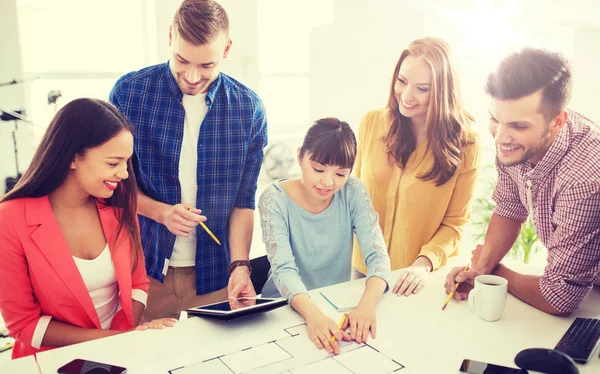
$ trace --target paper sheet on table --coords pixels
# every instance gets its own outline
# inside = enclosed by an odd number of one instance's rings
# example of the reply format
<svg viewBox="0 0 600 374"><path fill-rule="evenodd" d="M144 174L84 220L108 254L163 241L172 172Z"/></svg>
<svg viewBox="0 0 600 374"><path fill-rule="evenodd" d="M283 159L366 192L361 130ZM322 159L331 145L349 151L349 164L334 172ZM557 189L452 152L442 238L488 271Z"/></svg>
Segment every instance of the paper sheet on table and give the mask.
<svg viewBox="0 0 600 374"><path fill-rule="evenodd" d="M236 353L230 354L220 358L234 373L242 373L278 362L292 358L292 356L276 344L272 342L255 347L250 348Z"/></svg>
<svg viewBox="0 0 600 374"><path fill-rule="evenodd" d="M321 373L352 374L352 372L333 359L327 359L319 361L307 366L297 369L291 371L291 373L296 374L310 374Z"/></svg>
<svg viewBox="0 0 600 374"><path fill-rule="evenodd" d="M402 368L402 366L391 359L387 358L371 347L366 345L361 348L346 352L332 358L356 374L379 374L390 373L398 369Z"/></svg>
<svg viewBox="0 0 600 374"><path fill-rule="evenodd" d="M321 296L333 307L340 312L349 312L355 309L358 305L363 294L364 289L352 289L336 288L332 288L332 289L320 291Z"/></svg>
<svg viewBox="0 0 600 374"><path fill-rule="evenodd" d="M207 361L185 366L181 368L175 369L170 371L170 374L193 374L200 373L223 374L231 374L231 371L220 359L216 358Z"/></svg>

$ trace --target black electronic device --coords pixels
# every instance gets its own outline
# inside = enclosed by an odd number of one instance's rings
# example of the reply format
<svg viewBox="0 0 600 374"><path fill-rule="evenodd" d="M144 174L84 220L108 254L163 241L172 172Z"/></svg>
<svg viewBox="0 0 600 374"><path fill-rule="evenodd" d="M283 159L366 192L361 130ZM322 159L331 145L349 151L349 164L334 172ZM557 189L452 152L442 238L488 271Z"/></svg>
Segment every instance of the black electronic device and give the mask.
<svg viewBox="0 0 600 374"><path fill-rule="evenodd" d="M226 301L187 309L188 315L199 316L219 319L224 320L229 320L253 314L267 311L278 308L287 304L287 300L282 298L257 298L237 298L234 302Z"/></svg>
<svg viewBox="0 0 600 374"><path fill-rule="evenodd" d="M570 357L563 353L555 350L540 348L529 348L518 353L515 358L515 364L522 369L534 371L549 374L578 374L579 370L574 362Z"/></svg>
<svg viewBox="0 0 600 374"><path fill-rule="evenodd" d="M59 368L57 371L60 374L123 374L127 372L127 369L123 367L87 360L81 359L76 359Z"/></svg>
<svg viewBox="0 0 600 374"><path fill-rule="evenodd" d="M525 370L498 365L475 360L465 359L462 363L460 369L460 374L526 374L529 373Z"/></svg>
<svg viewBox="0 0 600 374"><path fill-rule="evenodd" d="M576 318L572 323L567 331L562 337L557 345L556 344L555 350L563 352L577 362L586 363L591 357L594 351L600 342L600 319L592 318Z"/></svg>

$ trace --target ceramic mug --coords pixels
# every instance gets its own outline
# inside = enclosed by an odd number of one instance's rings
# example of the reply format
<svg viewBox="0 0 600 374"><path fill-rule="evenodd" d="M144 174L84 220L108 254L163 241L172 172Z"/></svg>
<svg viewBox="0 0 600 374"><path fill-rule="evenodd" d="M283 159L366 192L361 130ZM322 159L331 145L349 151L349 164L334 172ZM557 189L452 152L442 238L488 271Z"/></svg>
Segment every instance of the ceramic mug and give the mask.
<svg viewBox="0 0 600 374"><path fill-rule="evenodd" d="M486 321L496 321L500 319L503 313L506 303L508 287L508 281L504 278L493 275L480 275L475 278L474 287L469 294L468 300L470 308L474 310L478 317Z"/></svg>

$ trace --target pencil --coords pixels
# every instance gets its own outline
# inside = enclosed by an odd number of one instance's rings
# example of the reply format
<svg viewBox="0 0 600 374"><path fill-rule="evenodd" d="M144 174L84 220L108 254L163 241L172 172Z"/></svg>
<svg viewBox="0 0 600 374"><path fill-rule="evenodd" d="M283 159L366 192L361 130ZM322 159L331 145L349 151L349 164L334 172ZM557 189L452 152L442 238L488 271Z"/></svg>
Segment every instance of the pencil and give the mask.
<svg viewBox="0 0 600 374"><path fill-rule="evenodd" d="M220 241L219 241L206 225L202 222L199 222L199 223L202 227L213 239L218 245L221 245Z"/></svg>
<svg viewBox="0 0 600 374"><path fill-rule="evenodd" d="M459 285L459 282L456 282L455 286L455 290L450 293L447 298L443 306L442 305L442 310L445 310L446 307L452 298L455 292ZM468 271L469 267L469 265L466 265L463 270L463 272L466 271Z"/></svg>
<svg viewBox="0 0 600 374"><path fill-rule="evenodd" d="M221 245L220 241L216 238L216 237L210 230L203 222L199 222L199 223L203 229L207 232L218 245ZM191 212L192 210L191 208L187 208L189 209L187 210Z"/></svg>
<svg viewBox="0 0 600 374"><path fill-rule="evenodd" d="M348 315L348 313L344 313L338 325L338 329L342 330L341 329ZM336 340L335 335L332 335L331 339L330 337L330 343L332 343Z"/></svg>

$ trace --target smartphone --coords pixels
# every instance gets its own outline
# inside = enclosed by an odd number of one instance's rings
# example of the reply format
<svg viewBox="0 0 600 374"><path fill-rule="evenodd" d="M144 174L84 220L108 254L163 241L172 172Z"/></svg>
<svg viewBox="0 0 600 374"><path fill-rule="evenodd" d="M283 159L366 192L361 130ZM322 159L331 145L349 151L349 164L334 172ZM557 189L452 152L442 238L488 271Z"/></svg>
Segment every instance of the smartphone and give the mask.
<svg viewBox="0 0 600 374"><path fill-rule="evenodd" d="M464 359L460 368L460 373L465 374L527 374L528 371L488 363L472 360Z"/></svg>
<svg viewBox="0 0 600 374"><path fill-rule="evenodd" d="M123 374L127 372L127 369L123 367L81 359L76 359L59 368L57 372L60 374Z"/></svg>

